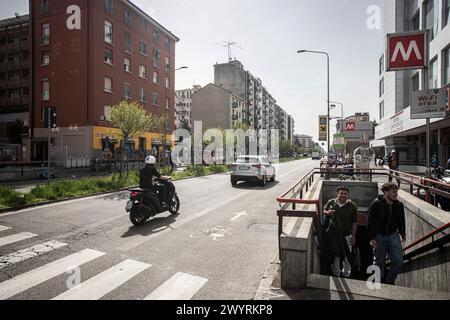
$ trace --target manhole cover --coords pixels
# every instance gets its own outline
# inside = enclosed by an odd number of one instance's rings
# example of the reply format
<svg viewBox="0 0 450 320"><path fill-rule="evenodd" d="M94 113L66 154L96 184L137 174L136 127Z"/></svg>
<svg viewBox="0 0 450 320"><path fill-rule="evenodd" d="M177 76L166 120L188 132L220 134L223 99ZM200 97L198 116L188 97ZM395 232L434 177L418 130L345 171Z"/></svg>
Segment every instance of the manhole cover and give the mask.
<svg viewBox="0 0 450 320"><path fill-rule="evenodd" d="M275 224L264 224L254 223L249 226L248 229L254 231L274 231L278 230L278 226Z"/></svg>

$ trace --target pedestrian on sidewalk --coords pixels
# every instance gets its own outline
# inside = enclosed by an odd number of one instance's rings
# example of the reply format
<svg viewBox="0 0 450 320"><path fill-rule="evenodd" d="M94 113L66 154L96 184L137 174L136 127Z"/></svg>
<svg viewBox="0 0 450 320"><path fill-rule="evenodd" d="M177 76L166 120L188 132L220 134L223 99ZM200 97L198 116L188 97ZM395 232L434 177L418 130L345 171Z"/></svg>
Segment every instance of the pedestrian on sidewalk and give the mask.
<svg viewBox="0 0 450 320"><path fill-rule="evenodd" d="M392 150L389 155L388 158L388 165L390 170L393 170L398 171L399 169L399 163L397 154L395 150ZM392 182L393 179L391 174L389 177L389 182ZM395 179L397 180L398 187L400 187L400 181L399 179ZM397 176L400 175L396 172L394 173L392 172L389 173L394 174Z"/></svg>
<svg viewBox="0 0 450 320"><path fill-rule="evenodd" d="M336 198L328 201L324 209L324 220L322 225L324 232L325 252L324 256L326 260L326 268L331 267L331 272L334 276L338 276L350 277L353 261L351 252L351 248L355 246L357 226L357 206L349 198L349 189L343 185L337 188Z"/></svg>
<svg viewBox="0 0 450 320"><path fill-rule="evenodd" d="M397 277L401 270L403 263L403 250L402 243L406 242L404 204L397 199L399 187L393 183L384 183L381 189L384 195L381 195L371 203L368 212L368 235L370 240L370 244L374 250L374 256L376 261L376 265L380 268L381 274L381 278L385 283L394 285ZM385 265L386 253L387 253L391 264L386 278L384 280L385 270L384 272Z"/></svg>

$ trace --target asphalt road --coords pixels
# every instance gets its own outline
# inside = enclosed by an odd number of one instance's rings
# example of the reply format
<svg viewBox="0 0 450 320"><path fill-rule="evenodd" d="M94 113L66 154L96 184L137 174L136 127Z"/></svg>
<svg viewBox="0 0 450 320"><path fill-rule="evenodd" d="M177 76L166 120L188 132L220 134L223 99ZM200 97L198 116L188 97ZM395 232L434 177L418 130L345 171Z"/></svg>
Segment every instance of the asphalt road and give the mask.
<svg viewBox="0 0 450 320"><path fill-rule="evenodd" d="M163 214L152 219L144 226L137 228L132 226L124 209L128 198L128 192L106 196L69 201L0 215L0 299L138 299L249 300L254 298L262 277L272 259L277 253L277 221L276 212L278 205L275 199L309 170L318 166L319 162L306 159L279 165L277 181L264 187L248 183L241 183L235 188L231 187L229 173L174 182L181 201L180 213L175 216Z"/></svg>

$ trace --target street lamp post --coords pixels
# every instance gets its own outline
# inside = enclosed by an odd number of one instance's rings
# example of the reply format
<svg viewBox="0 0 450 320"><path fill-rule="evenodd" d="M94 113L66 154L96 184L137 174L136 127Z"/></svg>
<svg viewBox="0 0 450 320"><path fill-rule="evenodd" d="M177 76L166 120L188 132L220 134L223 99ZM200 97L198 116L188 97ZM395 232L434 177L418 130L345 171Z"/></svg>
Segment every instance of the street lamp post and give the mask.
<svg viewBox="0 0 450 320"><path fill-rule="evenodd" d="M167 100L167 77L164 83L165 91L164 89L165 94L164 99L164 120L163 139L163 146L164 162L166 165L167 156L166 152L167 134L167 126L168 122L167 115L167 109L170 108L170 102L168 107L166 104ZM169 84L170 82L170 76L174 74L176 71L189 68L187 66L183 66L183 67L178 68L171 72L166 72L166 78L168 75L169 79ZM175 87L175 83L174 81L174 85Z"/></svg>
<svg viewBox="0 0 450 320"><path fill-rule="evenodd" d="M338 104L341 106L341 117L339 118L332 118L335 119L341 119L341 125L339 127L341 134L344 130L344 124L345 126L344 119L344 110L343 112L344 107L343 103L338 102L334 101L329 101L334 104L331 104L330 107L331 109L335 108L337 103ZM346 148L344 143L344 154L346 154Z"/></svg>
<svg viewBox="0 0 450 320"><path fill-rule="evenodd" d="M329 54L326 52L321 51L305 50L298 50L297 53L310 53L321 54L326 55L327 59L327 151L329 154L330 150L330 99L330 63Z"/></svg>

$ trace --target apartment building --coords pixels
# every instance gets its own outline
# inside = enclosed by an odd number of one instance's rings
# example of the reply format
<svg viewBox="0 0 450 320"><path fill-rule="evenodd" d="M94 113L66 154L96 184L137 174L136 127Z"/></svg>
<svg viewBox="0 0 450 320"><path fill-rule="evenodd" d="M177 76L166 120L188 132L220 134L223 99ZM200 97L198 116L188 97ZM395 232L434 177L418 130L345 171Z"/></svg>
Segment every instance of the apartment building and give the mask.
<svg viewBox="0 0 450 320"><path fill-rule="evenodd" d="M283 121L277 117L284 113L277 112L277 101L264 86L261 79L257 78L250 72L245 70L243 64L237 60L233 60L226 63L218 64L214 65L214 84L230 91L241 98L246 102L246 108L243 119L249 127L258 130L265 129L269 130L274 129L280 129L280 125ZM290 141L292 141L292 135L285 134ZM278 108L283 109L279 105Z"/></svg>
<svg viewBox="0 0 450 320"><path fill-rule="evenodd" d="M400 164L426 165L426 119L411 119L411 101L412 93L419 90L450 87L450 2L446 0L386 0L384 4L384 34L397 33L421 30L426 30L428 39L428 68L421 70L413 70L390 72L386 71L386 57L384 53L380 55L379 64L379 111L380 123L375 130L376 141L372 141L371 145L376 148L385 149L385 153L395 149L399 155ZM441 163L445 163L450 156L450 117L431 119L431 156L436 155Z"/></svg>
<svg viewBox="0 0 450 320"><path fill-rule="evenodd" d="M247 118L246 115L247 106L244 99L230 91L214 84L209 84L192 95L192 117L193 121L201 121L203 130L220 128L221 129L232 129L241 124L246 123Z"/></svg>
<svg viewBox="0 0 450 320"><path fill-rule="evenodd" d="M174 128L174 118L175 92L174 88L175 44L179 39L163 26L130 1L126 0L107 0L95 1L73 0L30 0L30 7L32 40L31 44L32 70L31 122L33 126L31 144L31 156L33 160L45 159L47 151L47 129L43 128L44 112L47 107L55 107L57 114L57 128L53 130L52 143L55 148L64 148L65 157L101 157L107 144L114 154L117 147L125 147L118 130L111 125L111 108L122 100L132 100L142 105L146 111L156 117L168 116L166 127L167 139L161 139L162 133L156 128L150 132L128 142L130 154L134 151L144 154L152 152L158 155L164 149L170 149L171 138L170 134ZM79 21L73 15L78 13L76 8L80 9ZM76 11L67 14L68 6ZM162 146L164 140L166 145Z"/></svg>
<svg viewBox="0 0 450 320"><path fill-rule="evenodd" d="M192 129L192 98L193 94L200 90L203 87L199 85L194 85L193 88L186 89L180 90L176 90L175 103L176 101L175 110L175 127L177 128Z"/></svg>
<svg viewBox="0 0 450 320"><path fill-rule="evenodd" d="M29 16L25 15L6 19L0 21L0 161L17 161L27 157L27 150L22 148L22 143L27 139L29 132L30 76L30 52L29 48L30 40L30 31Z"/></svg>

